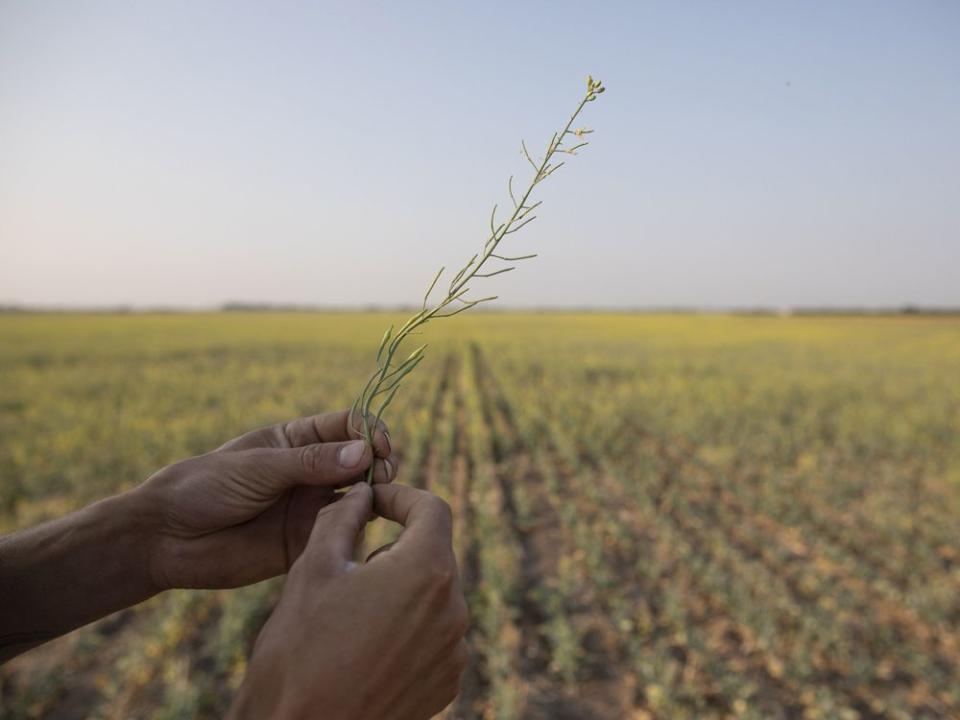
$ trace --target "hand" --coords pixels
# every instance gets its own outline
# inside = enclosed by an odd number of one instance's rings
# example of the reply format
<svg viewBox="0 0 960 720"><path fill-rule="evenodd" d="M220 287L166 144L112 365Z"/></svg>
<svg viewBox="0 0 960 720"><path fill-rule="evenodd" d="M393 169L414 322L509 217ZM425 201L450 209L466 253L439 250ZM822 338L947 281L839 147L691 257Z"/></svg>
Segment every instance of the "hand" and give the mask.
<svg viewBox="0 0 960 720"><path fill-rule="evenodd" d="M450 510L446 503L427 492L400 485L357 485L339 500L319 512L308 545L289 572L281 598L257 639L245 679L230 714L234 718L323 718L377 720L381 718L418 720L432 717L455 698L468 657L464 636L468 625L467 607L460 587L452 546ZM352 561L355 543L371 512L371 492L377 514L405 526L397 542L359 566Z"/></svg>
<svg viewBox="0 0 960 720"><path fill-rule="evenodd" d="M381 423L373 436L376 459L357 428L349 426L349 410L296 420L252 432L231 441L211 453L191 458L160 470L134 491L143 507L149 508L155 526L150 536L150 573L158 591L170 588L223 588L249 584L286 572L303 550L318 511L333 501L335 489L361 480L370 463L375 460L374 483L390 482L396 475L398 461L393 457L386 426Z"/></svg>

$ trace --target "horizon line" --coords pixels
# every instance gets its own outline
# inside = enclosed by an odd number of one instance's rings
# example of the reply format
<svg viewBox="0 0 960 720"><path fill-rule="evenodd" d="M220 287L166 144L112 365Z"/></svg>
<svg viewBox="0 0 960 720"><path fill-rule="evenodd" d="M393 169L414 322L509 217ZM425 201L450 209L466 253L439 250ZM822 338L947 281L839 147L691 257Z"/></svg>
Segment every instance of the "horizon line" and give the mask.
<svg viewBox="0 0 960 720"><path fill-rule="evenodd" d="M643 305L627 306L580 305L506 306L479 308L473 311L486 314L508 313L517 314L529 313L642 314L725 314L781 316L802 315L960 315L960 305L927 305L915 303L903 303L895 305L832 305L828 304L784 306L768 305ZM0 314L86 314L109 315L271 313L357 314L361 313L384 314L415 312L421 306L412 304L381 304L349 305L293 303L247 302L231 301L215 305L197 306L114 304L73 305L0 303Z"/></svg>

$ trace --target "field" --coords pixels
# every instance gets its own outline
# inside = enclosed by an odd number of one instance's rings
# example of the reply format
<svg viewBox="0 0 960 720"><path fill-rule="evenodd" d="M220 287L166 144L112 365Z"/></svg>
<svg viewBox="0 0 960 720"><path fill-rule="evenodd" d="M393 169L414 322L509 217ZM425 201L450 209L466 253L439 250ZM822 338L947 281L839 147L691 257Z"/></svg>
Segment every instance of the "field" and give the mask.
<svg viewBox="0 0 960 720"><path fill-rule="evenodd" d="M457 552L472 611L473 663L448 718L958 718L960 705L960 320L947 318L802 318L654 315L481 314L439 324L428 333L429 358L391 408L391 433L402 455L401 481L441 493L454 508ZM223 314L219 315L0 316L0 532L30 525L139 482L164 464L207 450L248 428L351 404L389 316L369 314ZM219 718L243 675L248 650L283 581L277 580L236 591L171 591L30 653L0 669L0 714L5 718ZM372 545L385 541L394 531L380 523L367 532Z"/></svg>

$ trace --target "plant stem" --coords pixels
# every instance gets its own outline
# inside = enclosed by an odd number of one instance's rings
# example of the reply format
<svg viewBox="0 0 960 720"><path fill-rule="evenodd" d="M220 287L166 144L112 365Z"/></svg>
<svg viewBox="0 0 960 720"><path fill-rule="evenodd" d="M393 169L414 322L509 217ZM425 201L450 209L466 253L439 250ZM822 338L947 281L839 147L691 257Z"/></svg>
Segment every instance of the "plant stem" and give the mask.
<svg viewBox="0 0 960 720"><path fill-rule="evenodd" d="M428 310L429 298L445 268L437 272L428 288L420 311L412 316L394 333L392 326L383 336L377 354L377 369L372 373L350 411L350 424L354 427L354 412L361 411L362 436L368 444L373 445L373 435L381 417L393 399L404 377L411 372L422 359L425 345L417 349L405 360L394 366L394 357L401 344L412 334L432 319L450 317L483 303L495 300L496 296L473 299L466 298L471 280L497 275L513 270L515 265L488 272L480 272L491 257L509 262L530 259L536 255L526 255L510 258L495 254L496 250L506 235L516 232L536 218L532 213L542 202L526 205L535 187L562 166L563 162L551 167L551 161L557 152L575 155L577 149L588 143L584 142L570 148L560 148L568 134L575 134L579 137L593 131L584 129L573 132L570 128L587 103L596 99L605 89L600 81L588 76L586 93L560 132L555 133L540 164L535 163L525 144L521 143L524 155L536 172L518 203L513 192L512 177L508 183L508 193L515 208L506 222L496 225L496 204L490 217L490 233L481 253L476 254L452 278L445 297ZM384 398L371 422L371 410L376 397L386 394ZM372 484L375 460L367 471L366 480ZM460 302L463 306L451 311L442 312L455 302Z"/></svg>

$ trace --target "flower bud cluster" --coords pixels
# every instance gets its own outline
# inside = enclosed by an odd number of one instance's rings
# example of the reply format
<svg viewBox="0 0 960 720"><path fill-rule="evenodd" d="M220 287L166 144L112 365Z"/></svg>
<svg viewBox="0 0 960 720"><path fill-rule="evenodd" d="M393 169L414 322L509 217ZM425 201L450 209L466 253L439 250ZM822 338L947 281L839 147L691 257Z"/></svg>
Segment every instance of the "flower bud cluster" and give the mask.
<svg viewBox="0 0 960 720"><path fill-rule="evenodd" d="M605 88L600 80L595 80L592 76L588 75L587 78L587 101L592 101L596 99L597 95L604 92Z"/></svg>

